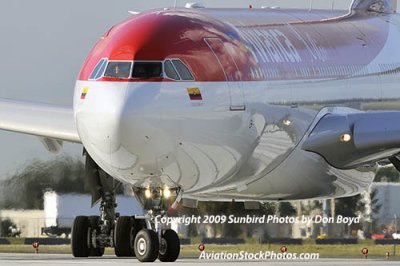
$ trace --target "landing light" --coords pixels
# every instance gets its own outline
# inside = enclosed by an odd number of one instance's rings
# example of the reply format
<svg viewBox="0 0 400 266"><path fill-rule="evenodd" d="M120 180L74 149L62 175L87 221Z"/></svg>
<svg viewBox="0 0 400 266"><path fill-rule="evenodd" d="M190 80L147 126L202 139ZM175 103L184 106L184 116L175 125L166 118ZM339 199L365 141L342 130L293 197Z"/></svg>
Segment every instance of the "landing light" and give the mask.
<svg viewBox="0 0 400 266"><path fill-rule="evenodd" d="M147 198L151 198L151 192L149 188L148 187L145 191L145 197Z"/></svg>
<svg viewBox="0 0 400 266"><path fill-rule="evenodd" d="M171 192L169 188L166 186L164 189L163 194L166 199L167 199L171 196Z"/></svg>
<svg viewBox="0 0 400 266"><path fill-rule="evenodd" d="M352 137L350 134L346 133L344 135L343 133L340 137L340 141L345 143L351 141Z"/></svg>

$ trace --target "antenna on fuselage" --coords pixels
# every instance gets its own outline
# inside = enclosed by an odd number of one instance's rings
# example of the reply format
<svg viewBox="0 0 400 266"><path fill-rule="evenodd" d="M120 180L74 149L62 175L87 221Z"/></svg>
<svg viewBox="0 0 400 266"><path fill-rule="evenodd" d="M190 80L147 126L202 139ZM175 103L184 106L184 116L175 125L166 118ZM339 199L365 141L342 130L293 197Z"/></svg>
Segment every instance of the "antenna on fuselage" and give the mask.
<svg viewBox="0 0 400 266"><path fill-rule="evenodd" d="M335 3L335 1L333 0L332 3L332 13L334 11Z"/></svg>
<svg viewBox="0 0 400 266"><path fill-rule="evenodd" d="M177 8L178 0L175 0L174 7L175 10Z"/></svg>
<svg viewBox="0 0 400 266"><path fill-rule="evenodd" d="M313 0L310 0L309 11L312 11L313 7Z"/></svg>

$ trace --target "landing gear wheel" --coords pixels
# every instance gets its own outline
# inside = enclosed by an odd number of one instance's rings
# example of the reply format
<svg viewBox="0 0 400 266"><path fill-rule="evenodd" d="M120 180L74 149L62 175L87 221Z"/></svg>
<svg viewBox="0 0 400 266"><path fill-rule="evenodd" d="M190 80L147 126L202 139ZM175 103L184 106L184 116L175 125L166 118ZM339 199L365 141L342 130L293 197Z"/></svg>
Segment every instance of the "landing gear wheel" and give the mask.
<svg viewBox="0 0 400 266"><path fill-rule="evenodd" d="M117 220L115 227L114 241L115 245L115 255L118 257L134 257L135 253L133 247L133 245L135 234L134 222L132 218L127 216L120 216Z"/></svg>
<svg viewBox="0 0 400 266"><path fill-rule="evenodd" d="M90 225L89 220L87 216L77 216L74 221L72 229L71 244L72 253L74 257L88 257L90 252L90 246L89 229Z"/></svg>
<svg viewBox="0 0 400 266"><path fill-rule="evenodd" d="M167 228L162 235L158 257L160 261L165 262L172 262L176 261L179 256L180 252L180 243L179 238L177 234L174 230L168 229Z"/></svg>
<svg viewBox="0 0 400 266"><path fill-rule="evenodd" d="M97 236L95 235L100 232L99 223L99 216L90 216L89 219L90 226L91 230L90 229L91 234L90 239L92 243L93 240L92 239L93 236ZM103 247L93 247L93 245L91 242L90 252L89 251L89 256L100 257L104 255L105 248Z"/></svg>
<svg viewBox="0 0 400 266"><path fill-rule="evenodd" d="M137 234L135 238L134 247L135 252L136 256L140 262L154 262L157 258L159 250L159 243L157 235L154 231L146 229L141 229Z"/></svg>

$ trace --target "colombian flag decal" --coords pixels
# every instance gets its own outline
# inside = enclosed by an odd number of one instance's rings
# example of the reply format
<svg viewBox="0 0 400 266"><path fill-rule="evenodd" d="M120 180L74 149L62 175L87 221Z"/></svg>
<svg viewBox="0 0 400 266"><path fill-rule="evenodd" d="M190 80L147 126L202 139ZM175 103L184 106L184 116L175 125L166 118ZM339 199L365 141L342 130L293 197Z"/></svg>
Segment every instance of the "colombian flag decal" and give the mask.
<svg viewBox="0 0 400 266"><path fill-rule="evenodd" d="M202 97L201 92L199 88L187 88L187 90L190 100L194 101L198 101L203 100Z"/></svg>
<svg viewBox="0 0 400 266"><path fill-rule="evenodd" d="M85 99L87 94L89 90L89 87L84 87L82 91L81 98L83 101Z"/></svg>

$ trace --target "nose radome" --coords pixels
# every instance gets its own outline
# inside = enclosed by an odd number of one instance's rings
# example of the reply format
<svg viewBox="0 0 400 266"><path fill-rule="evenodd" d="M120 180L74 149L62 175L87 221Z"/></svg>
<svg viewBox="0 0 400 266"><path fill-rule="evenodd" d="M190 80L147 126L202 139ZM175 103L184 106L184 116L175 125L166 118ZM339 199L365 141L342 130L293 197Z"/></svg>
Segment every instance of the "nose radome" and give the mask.
<svg viewBox="0 0 400 266"><path fill-rule="evenodd" d="M139 99L133 100L129 100L129 96L121 111L118 123L116 125L116 131L111 141L113 149L111 152L111 161L113 166L123 170L131 170L135 173L146 175L160 175L160 170L157 165L157 158L163 155L170 153L174 146L169 142L167 134L160 129L160 115L150 99L139 101Z"/></svg>

